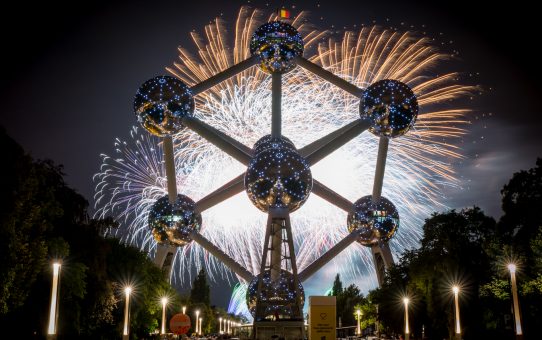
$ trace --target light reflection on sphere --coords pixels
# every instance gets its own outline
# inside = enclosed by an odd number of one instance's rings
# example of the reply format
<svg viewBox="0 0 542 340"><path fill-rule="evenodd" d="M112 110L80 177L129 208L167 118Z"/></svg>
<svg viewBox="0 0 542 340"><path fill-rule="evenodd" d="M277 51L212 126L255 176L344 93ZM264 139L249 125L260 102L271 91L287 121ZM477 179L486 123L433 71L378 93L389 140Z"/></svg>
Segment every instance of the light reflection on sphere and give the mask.
<svg viewBox="0 0 542 340"><path fill-rule="evenodd" d="M385 242L390 240L396 232L399 225L399 214L394 204L384 197L381 197L376 207L372 202L372 194L361 198L354 203L354 212L348 214L347 221L347 225L349 232L353 232L354 230L358 230L359 234L358 242L365 246L372 246L381 242Z"/></svg>

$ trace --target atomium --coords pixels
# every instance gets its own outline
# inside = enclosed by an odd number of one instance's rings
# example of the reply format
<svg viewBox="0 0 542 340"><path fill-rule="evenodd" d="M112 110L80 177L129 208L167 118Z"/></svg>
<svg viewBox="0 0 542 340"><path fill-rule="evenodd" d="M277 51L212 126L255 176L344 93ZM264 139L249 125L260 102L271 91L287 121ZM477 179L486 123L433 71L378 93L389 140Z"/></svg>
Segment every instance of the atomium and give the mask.
<svg viewBox="0 0 542 340"><path fill-rule="evenodd" d="M163 244L168 244L174 246L183 246L191 242L190 234L194 231L199 231L202 222L201 215L195 212L195 204L193 200L186 196L178 194L175 203L171 204L167 195L162 197L156 201L149 212L148 221L148 225L152 232L153 236L158 243Z"/></svg>
<svg viewBox="0 0 542 340"><path fill-rule="evenodd" d="M399 214L395 206L385 197L381 197L377 204L372 203L372 194L361 198L354 203L354 212L348 214L347 220L348 232L359 231L359 237L357 241L364 246L373 246L383 242L389 241L395 233L399 225Z"/></svg>
<svg viewBox="0 0 542 340"><path fill-rule="evenodd" d="M296 292L293 274L285 270L281 270L279 277L274 281L271 280L271 271L267 269L264 273L260 298L260 301L267 302L274 302L271 304L265 304L266 308L261 315L263 319L278 314L281 319L291 318L298 313L291 309L296 307L296 298L299 299L299 306L303 306L305 302L305 292L300 282L298 285L300 296L298 297ZM250 312L254 317L256 313L256 307L258 295L258 284L262 275L260 274L249 283L246 296L246 302Z"/></svg>
<svg viewBox="0 0 542 340"><path fill-rule="evenodd" d="M389 79L383 79L372 84L362 93L360 104L360 114L362 118L367 118L371 120L372 124L369 131L378 136L383 136L392 138L404 135L415 123L418 113L418 105L416 97L410 87L400 81Z"/></svg>
<svg viewBox="0 0 542 340"><path fill-rule="evenodd" d="M250 45L250 51L252 55L257 55L260 60L260 68L267 73L283 73L287 72L295 67L295 63L294 58L302 55L304 47L303 39L297 30L289 24L278 21L274 21L261 25L255 32L252 37Z"/></svg>
<svg viewBox="0 0 542 340"><path fill-rule="evenodd" d="M245 175L244 183L247 194L252 203L259 209L267 213L270 208L285 208L291 212L297 210L307 200L312 188L312 176L309 164L305 160L297 151L289 140L274 139L266 136L255 144L255 150L259 150L251 160Z"/></svg>
<svg viewBox="0 0 542 340"><path fill-rule="evenodd" d="M147 81L141 85L136 94L134 100L134 111L140 124L148 131L152 134L161 137L177 133L182 127L182 117L193 115L194 107L194 101L191 90L184 83L177 79L169 76L158 76Z"/></svg>

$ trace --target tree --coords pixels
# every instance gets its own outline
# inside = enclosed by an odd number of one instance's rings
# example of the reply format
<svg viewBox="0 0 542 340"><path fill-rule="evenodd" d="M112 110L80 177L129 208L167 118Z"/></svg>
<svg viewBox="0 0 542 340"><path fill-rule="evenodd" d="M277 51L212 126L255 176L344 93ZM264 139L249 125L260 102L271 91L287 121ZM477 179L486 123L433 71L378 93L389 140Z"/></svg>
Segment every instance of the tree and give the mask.
<svg viewBox="0 0 542 340"><path fill-rule="evenodd" d="M210 287L209 287L204 269L201 269L198 274L193 283L190 295L190 299L191 303L195 304L200 303L206 306L210 306Z"/></svg>
<svg viewBox="0 0 542 340"><path fill-rule="evenodd" d="M333 285L331 293L332 296L338 296L343 290L342 283L340 279L340 276L341 275L337 274L333 283Z"/></svg>

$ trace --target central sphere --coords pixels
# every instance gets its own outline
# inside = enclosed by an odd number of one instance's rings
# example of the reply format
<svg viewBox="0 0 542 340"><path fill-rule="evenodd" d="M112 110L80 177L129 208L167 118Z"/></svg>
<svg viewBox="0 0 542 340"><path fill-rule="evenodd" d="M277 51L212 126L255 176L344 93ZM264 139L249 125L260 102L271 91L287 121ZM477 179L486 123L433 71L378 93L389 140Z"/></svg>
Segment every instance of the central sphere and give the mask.
<svg viewBox="0 0 542 340"><path fill-rule="evenodd" d="M250 44L250 51L252 55L256 55L261 59L260 67L264 72L271 73L284 73L294 68L296 64L294 58L303 54L304 45L302 37L294 27L286 23L275 21L261 25L255 32L252 37Z"/></svg>
<svg viewBox="0 0 542 340"><path fill-rule="evenodd" d="M134 99L134 111L140 124L149 132L154 135L161 137L177 133L182 127L182 118L193 114L194 108L194 101L192 93L188 86L179 80L169 76L158 76L145 82L138 90Z"/></svg>
<svg viewBox="0 0 542 340"><path fill-rule="evenodd" d="M249 198L256 207L264 212L268 212L270 208L285 208L292 212L301 207L308 197L312 188L312 175L309 165L297 151L292 143L287 138L272 138L266 135L256 143L254 149L254 155L245 174L245 188Z"/></svg>
<svg viewBox="0 0 542 340"><path fill-rule="evenodd" d="M388 79L383 79L372 84L362 93L360 104L360 113L361 117L370 119L372 125L369 129L370 132L381 137L383 136L393 138L403 135L411 129L415 122L418 114L418 104L417 99L413 92L408 85L396 80Z"/></svg>
<svg viewBox="0 0 542 340"><path fill-rule="evenodd" d="M183 246L191 242L190 234L194 230L199 231L202 222L201 215L195 212L195 202L187 196L178 194L174 204L170 204L168 195L162 197L153 204L148 216L148 224L156 241L161 244L167 244L175 246Z"/></svg>
<svg viewBox="0 0 542 340"><path fill-rule="evenodd" d="M278 314L281 319L294 318L296 311L294 311L297 296L294 281L293 274L285 270L281 270L279 278L275 281L271 281L271 273L269 269L264 272L260 302L268 303L263 313L262 318L272 317ZM250 283L247 290L246 299L247 307L254 318L256 311L258 284L262 274L258 274ZM300 307L303 307L305 299L304 289L299 281L298 288L300 293L299 300Z"/></svg>
<svg viewBox="0 0 542 340"><path fill-rule="evenodd" d="M381 197L379 201L375 206L372 201L372 194L361 198L354 203L354 212L348 214L347 221L348 230L351 232L358 230L359 234L358 242L363 245L368 246L376 245L380 242L385 242L390 240L395 233L399 225L399 215L397 209L388 199Z"/></svg>

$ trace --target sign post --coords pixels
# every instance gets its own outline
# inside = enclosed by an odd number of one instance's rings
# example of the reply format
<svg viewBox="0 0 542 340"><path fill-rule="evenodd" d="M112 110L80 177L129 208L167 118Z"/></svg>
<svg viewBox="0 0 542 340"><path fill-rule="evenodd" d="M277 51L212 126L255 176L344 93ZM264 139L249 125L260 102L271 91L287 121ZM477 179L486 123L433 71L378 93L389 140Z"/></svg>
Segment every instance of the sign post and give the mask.
<svg viewBox="0 0 542 340"><path fill-rule="evenodd" d="M309 296L309 340L336 340L336 296Z"/></svg>

